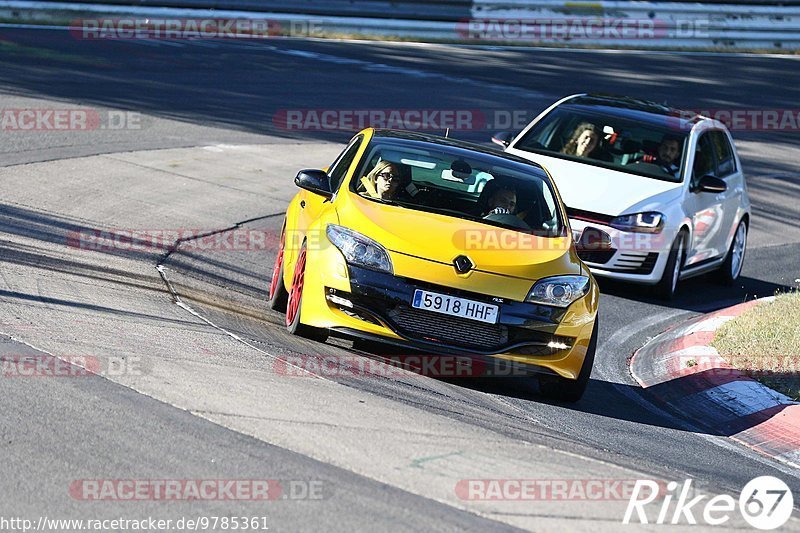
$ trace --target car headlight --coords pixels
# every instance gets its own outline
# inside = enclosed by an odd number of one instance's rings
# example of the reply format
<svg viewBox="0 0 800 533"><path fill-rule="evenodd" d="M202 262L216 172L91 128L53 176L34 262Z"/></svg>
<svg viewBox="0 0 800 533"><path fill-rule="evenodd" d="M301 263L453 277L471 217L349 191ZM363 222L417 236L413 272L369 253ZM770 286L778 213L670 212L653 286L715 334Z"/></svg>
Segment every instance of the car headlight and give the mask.
<svg viewBox="0 0 800 533"><path fill-rule="evenodd" d="M660 233L663 229L665 218L663 214L656 212L646 212L620 216L611 220L609 224L610 226L623 231L650 233Z"/></svg>
<svg viewBox="0 0 800 533"><path fill-rule="evenodd" d="M589 277L580 275L569 275L544 278L536 282L533 286L525 300L526 302L539 304L550 305L561 307L567 307L574 302L588 293L590 285Z"/></svg>
<svg viewBox="0 0 800 533"><path fill-rule="evenodd" d="M387 251L375 241L357 232L338 225L328 224L326 234L331 243L340 250L348 264L352 264L370 269L393 273L393 267Z"/></svg>

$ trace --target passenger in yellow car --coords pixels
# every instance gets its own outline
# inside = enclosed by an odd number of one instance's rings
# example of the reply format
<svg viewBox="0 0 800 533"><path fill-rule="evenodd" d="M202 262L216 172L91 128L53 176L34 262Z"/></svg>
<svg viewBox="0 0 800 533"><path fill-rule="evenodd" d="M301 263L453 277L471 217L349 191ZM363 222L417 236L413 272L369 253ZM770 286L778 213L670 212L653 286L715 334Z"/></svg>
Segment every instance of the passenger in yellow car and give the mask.
<svg viewBox="0 0 800 533"><path fill-rule="evenodd" d="M301 189L288 206L284 234L303 237L299 245L290 248L285 240L273 266L277 282L270 285L269 307L281 297L287 300L285 322L289 334L324 340L329 334L380 341L437 354L467 353L472 360L514 369L537 377L542 395L565 401L578 401L589 383L597 342L596 318L599 289L572 246L564 206L550 177L540 165L495 150L453 140L409 132L367 129L354 138L342 154L347 155L358 142L360 157L353 158L335 195L320 185L323 171L300 171L294 180ZM514 213L480 216L499 207ZM321 232L331 246L311 242ZM530 224L519 216L520 207L529 212Z"/></svg>
<svg viewBox="0 0 800 533"><path fill-rule="evenodd" d="M515 190L509 186L501 186L490 195L487 206L486 216L494 214L514 214L517 206L517 195Z"/></svg>

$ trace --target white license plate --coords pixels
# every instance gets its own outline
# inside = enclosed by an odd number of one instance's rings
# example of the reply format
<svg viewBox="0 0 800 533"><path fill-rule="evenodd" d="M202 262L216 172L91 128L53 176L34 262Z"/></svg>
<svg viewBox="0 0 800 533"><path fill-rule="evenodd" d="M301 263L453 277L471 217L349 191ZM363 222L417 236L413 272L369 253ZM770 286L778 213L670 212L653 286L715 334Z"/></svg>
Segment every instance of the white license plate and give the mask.
<svg viewBox="0 0 800 533"><path fill-rule="evenodd" d="M481 302L420 290L415 290L412 303L412 307L444 314L493 324L497 323L499 307L495 305L487 304Z"/></svg>

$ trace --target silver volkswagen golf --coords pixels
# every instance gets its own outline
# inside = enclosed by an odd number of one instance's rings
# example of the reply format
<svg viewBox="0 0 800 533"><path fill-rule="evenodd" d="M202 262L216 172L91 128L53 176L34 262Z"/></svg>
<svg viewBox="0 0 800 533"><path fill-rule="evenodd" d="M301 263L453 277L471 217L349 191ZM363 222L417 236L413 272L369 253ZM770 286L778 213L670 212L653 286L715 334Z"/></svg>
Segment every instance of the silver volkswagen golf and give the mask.
<svg viewBox="0 0 800 533"><path fill-rule="evenodd" d="M594 274L640 284L652 285L659 296L669 300L675 293L679 280L713 271L726 283L732 283L739 277L744 260L750 216L750 203L740 161L729 132L722 122L653 103L629 98L594 95L574 95L556 102L537 117L519 134L498 133L493 137L506 151L539 163L551 174L567 207L578 253Z"/></svg>

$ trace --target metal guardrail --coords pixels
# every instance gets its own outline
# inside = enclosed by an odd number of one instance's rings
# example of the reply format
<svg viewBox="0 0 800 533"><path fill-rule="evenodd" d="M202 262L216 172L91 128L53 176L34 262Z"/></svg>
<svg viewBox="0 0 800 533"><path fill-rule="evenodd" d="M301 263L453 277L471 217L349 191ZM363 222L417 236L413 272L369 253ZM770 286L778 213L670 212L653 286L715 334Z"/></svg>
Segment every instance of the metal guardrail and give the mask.
<svg viewBox="0 0 800 533"><path fill-rule="evenodd" d="M231 10L328 16L340 16L374 18L397 18L413 20L456 21L470 17L474 0L294 0L117 0L89 0L84 3L126 6L171 7L201 9Z"/></svg>
<svg viewBox="0 0 800 533"><path fill-rule="evenodd" d="M537 0L80 0L86 4L145 7L161 7L195 9L236 10L260 12L352 17L416 19L455 22L470 18L483 11L499 9L504 10L516 9L530 11L546 9L574 14L600 12L612 9L628 9L642 11L656 9L691 12L715 10L726 5L731 6L730 10L742 10L746 6L768 7L773 9L793 5L800 6L800 0L707 0L700 2L689 0L672 0L668 2Z"/></svg>
<svg viewBox="0 0 800 533"><path fill-rule="evenodd" d="M763 3L733 4L714 4L702 3L602 1L573 4L571 8L557 7L552 1L520 0L475 0L473 18L478 20L519 21L535 21L539 20L573 22L580 28L580 21L586 22L599 18L611 21L633 21L650 22L655 30L652 38L637 39L653 45L701 46L706 45L725 47L758 46L766 48L797 48L800 44L800 5L767 5ZM575 39L565 38L561 42L568 42Z"/></svg>
<svg viewBox="0 0 800 533"><path fill-rule="evenodd" d="M800 0L789 5L776 5L772 2L733 3L592 1L573 2L566 0L293 0L127 0L86 1L78 3L14 0L0 0L0 16L10 12L33 19L57 12L67 16L111 16L234 17L267 18L279 22L310 21L322 32L356 35L483 43L504 43L528 45L573 44L609 47L655 48L668 47L792 50L800 49ZM614 24L637 26L638 32L622 35L614 31Z"/></svg>

